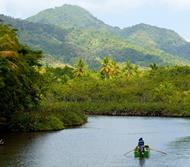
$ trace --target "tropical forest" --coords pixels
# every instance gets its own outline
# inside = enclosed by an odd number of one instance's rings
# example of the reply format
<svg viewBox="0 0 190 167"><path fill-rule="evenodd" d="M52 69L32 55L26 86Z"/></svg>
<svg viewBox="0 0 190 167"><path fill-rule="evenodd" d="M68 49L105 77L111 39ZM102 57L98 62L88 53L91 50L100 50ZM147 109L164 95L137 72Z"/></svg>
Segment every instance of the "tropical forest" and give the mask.
<svg viewBox="0 0 190 167"><path fill-rule="evenodd" d="M63 166L67 167L88 166L96 167L121 166L125 165L143 167L167 165L165 157L167 156L170 161L169 166L179 166L179 162L175 161L178 154L180 160L189 159L185 155L179 152L190 145L190 139L187 134L190 129L190 43L173 30L143 23L123 28L109 25L98 19L86 9L77 5L64 4L63 6L45 9L36 14L23 18L17 18L0 13L0 145L0 166L5 167L11 166L16 163L16 166L43 167ZM150 144L167 151L157 150L145 145L143 153L133 150L135 156L140 158L139 163L129 157L127 151L123 158L116 157L125 152L130 148L134 138L138 140L139 137L145 137ZM149 157L149 152L152 148L151 157L159 157L160 161L146 161L143 159ZM29 152L39 147L44 151L44 158L39 158L41 153ZM18 153L19 144L12 144L19 141L23 143L24 154ZM57 159L58 155L63 157L64 161ZM177 140L171 142L169 135ZM56 143L55 150L50 145ZM115 154L112 146L117 146ZM60 146L65 152L58 151ZM30 160L29 156L34 156L34 160ZM153 143L157 141L161 140L160 144ZM112 161L114 156L118 161ZM185 152L190 153L189 147ZM104 155L106 151L112 153ZM14 157L10 162L9 157ZM123 148L122 142L126 144ZM173 151L175 155L169 154ZM49 155L54 153L55 157ZM84 161L86 156L88 160Z"/></svg>

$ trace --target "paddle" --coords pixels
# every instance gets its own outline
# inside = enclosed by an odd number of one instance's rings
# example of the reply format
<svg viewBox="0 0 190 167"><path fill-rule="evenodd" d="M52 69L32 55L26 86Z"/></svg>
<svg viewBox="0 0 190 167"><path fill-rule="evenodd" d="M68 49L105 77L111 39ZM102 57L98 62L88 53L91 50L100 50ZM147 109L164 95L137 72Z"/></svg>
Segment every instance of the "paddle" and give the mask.
<svg viewBox="0 0 190 167"><path fill-rule="evenodd" d="M151 148L149 149L163 154L167 155L167 153L156 149Z"/></svg>
<svg viewBox="0 0 190 167"><path fill-rule="evenodd" d="M130 153L134 151L134 149L130 151L129 151L122 155L124 155L125 156Z"/></svg>

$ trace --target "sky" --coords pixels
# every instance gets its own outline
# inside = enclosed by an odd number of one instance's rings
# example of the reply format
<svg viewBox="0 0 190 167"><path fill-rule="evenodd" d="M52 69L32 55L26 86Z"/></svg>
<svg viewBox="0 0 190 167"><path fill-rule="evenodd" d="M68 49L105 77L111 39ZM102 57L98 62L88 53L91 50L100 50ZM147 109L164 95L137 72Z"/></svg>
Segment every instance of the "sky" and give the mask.
<svg viewBox="0 0 190 167"><path fill-rule="evenodd" d="M21 18L23 19L36 14L42 10L49 8L52 8L56 6L60 6L64 4L73 4L78 5L86 9L99 19L110 25L115 26L122 27L120 28L131 26L136 24L143 23L149 24L157 26L174 30L187 40L190 41L190 0L0 0L0 13L17 18Z"/></svg>

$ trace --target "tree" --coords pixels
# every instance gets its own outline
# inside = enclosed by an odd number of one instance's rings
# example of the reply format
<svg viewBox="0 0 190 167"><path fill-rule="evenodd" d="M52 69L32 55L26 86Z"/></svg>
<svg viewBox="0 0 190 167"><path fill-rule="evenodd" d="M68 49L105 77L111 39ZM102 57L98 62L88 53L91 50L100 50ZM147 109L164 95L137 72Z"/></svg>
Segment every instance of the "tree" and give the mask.
<svg viewBox="0 0 190 167"><path fill-rule="evenodd" d="M158 69L159 68L157 64L155 63L151 64L149 66L151 69L152 70L154 71Z"/></svg>
<svg viewBox="0 0 190 167"><path fill-rule="evenodd" d="M31 110L35 108L39 103L42 93L42 86L41 82L43 77L37 72L35 67L40 66L39 60L42 56L42 53L38 51L34 51L28 47L24 46L19 43L15 32L9 27L4 25L0 25L1 44L0 51L0 108L1 108L0 112L0 116L10 118L14 112L18 111L22 112Z"/></svg>
<svg viewBox="0 0 190 167"><path fill-rule="evenodd" d="M138 67L130 62L131 61L127 61L123 69L123 72L126 77L129 78L132 76L136 75L138 72Z"/></svg>
<svg viewBox="0 0 190 167"><path fill-rule="evenodd" d="M106 79L109 78L111 78L113 73L113 69L112 62L108 57L105 57L101 63L102 65L100 71L102 77Z"/></svg>
<svg viewBox="0 0 190 167"><path fill-rule="evenodd" d="M86 65L84 61L82 59L78 59L80 60L76 63L75 68L73 71L74 76L79 78L80 77L84 76L85 72Z"/></svg>
<svg viewBox="0 0 190 167"><path fill-rule="evenodd" d="M112 60L111 63L112 70L110 71L112 72L111 75L111 76L116 77L120 74L121 70L120 72L120 68L116 62Z"/></svg>

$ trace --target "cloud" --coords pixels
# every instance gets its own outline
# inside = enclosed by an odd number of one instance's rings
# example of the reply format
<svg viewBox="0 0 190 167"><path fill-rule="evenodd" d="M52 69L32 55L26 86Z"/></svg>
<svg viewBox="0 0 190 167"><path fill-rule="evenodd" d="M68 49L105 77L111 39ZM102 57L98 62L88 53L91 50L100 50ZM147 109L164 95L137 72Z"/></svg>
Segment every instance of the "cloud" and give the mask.
<svg viewBox="0 0 190 167"><path fill-rule="evenodd" d="M0 0L0 13L6 13L6 5L4 0Z"/></svg>
<svg viewBox="0 0 190 167"><path fill-rule="evenodd" d="M19 17L24 18L32 15L38 12L47 8L49 8L55 5L57 0L27 0L0 0L1 1L2 1L5 7L6 7L5 11L7 15L8 14L14 17Z"/></svg>
<svg viewBox="0 0 190 167"><path fill-rule="evenodd" d="M178 9L179 10L190 9L190 1L188 0L161 0L162 3L166 5L170 8Z"/></svg>

